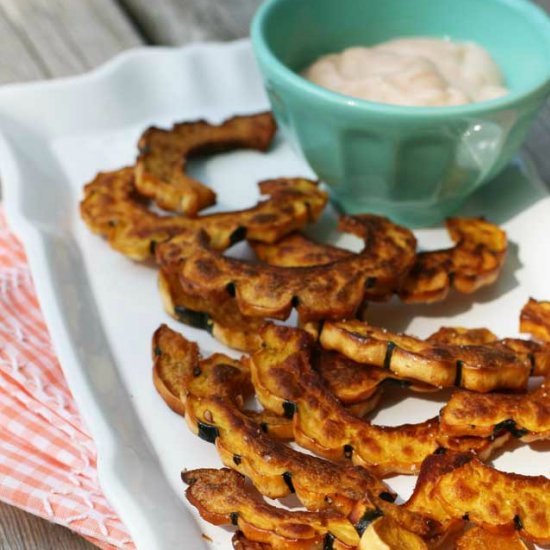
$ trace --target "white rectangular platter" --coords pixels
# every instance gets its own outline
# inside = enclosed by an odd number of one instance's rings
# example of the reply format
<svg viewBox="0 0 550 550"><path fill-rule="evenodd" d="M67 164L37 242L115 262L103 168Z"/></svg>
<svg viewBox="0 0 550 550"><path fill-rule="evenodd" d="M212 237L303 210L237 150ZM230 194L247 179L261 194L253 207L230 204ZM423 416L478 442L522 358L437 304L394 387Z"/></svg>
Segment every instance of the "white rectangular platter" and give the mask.
<svg viewBox="0 0 550 550"><path fill-rule="evenodd" d="M207 44L178 49L145 49L128 52L104 67L80 78L28 85L12 85L0 90L0 168L5 204L12 227L24 241L41 303L57 352L75 398L99 449L99 476L104 491L128 527L139 550L230 548L230 532L201 522L185 501L179 472L184 468L221 466L214 448L191 434L180 417L171 412L156 393L151 382L150 339L155 329L164 322L200 343L202 352L227 351L206 333L173 322L161 309L154 268L128 261L87 230L77 214L83 185L98 173L134 163L138 136L148 125L167 126L176 121L206 118L214 122L238 113L255 112L269 108L247 40L230 44ZM550 298L550 193L525 157L474 196L462 213L485 216L506 228L511 244L505 271L497 284L470 297L452 295L445 303L417 308L392 302L372 308L372 321L424 336L443 325L486 326L501 336L517 336L519 310L529 297ZM279 136L270 153L234 152L192 164L192 171L218 192L220 211L254 205L258 197L256 182L267 177L312 175L311 171ZM425 420L437 413L444 399L423 400L409 396L395 405L383 408L375 417L376 423L395 424ZM550 474L547 449L520 445L494 461L499 468L526 474ZM422 246L433 249L448 242L442 228L417 232ZM398 477L391 482L404 499L410 494L415 478ZM322 226L330 224L335 213L327 213Z"/></svg>

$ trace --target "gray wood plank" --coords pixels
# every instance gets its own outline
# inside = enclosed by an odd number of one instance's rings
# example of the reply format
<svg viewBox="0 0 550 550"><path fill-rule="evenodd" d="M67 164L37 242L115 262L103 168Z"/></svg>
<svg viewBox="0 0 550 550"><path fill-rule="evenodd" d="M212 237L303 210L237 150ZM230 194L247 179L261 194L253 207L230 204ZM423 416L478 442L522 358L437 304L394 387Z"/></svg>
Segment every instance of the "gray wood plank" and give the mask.
<svg viewBox="0 0 550 550"><path fill-rule="evenodd" d="M20 35L17 29L13 27L11 23L0 9L0 83L34 80L47 76L46 69L41 59L25 42L25 38Z"/></svg>
<svg viewBox="0 0 550 550"><path fill-rule="evenodd" d="M539 174L548 187L550 188L550 102L548 102L545 108L544 108L530 132L525 146L529 154L535 163Z"/></svg>
<svg viewBox="0 0 550 550"><path fill-rule="evenodd" d="M542 178L550 188L550 102L548 101L530 132L526 144L526 148L533 159ZM538 5L550 13L550 0L534 0Z"/></svg>
<svg viewBox="0 0 550 550"><path fill-rule="evenodd" d="M260 4L262 0L157 0L153 3L149 0L119 0L129 14L138 24L143 33L152 44L160 44L177 45L199 40L229 40L248 36L251 17Z"/></svg>
<svg viewBox="0 0 550 550"><path fill-rule="evenodd" d="M141 36L116 3L109 0L1 0L0 5L0 21L10 29L0 35L0 66L10 67L1 76L2 81L13 80L31 80L38 77L56 77L83 72L107 60L120 51L143 43ZM10 49L21 53L21 57L9 54Z"/></svg>
<svg viewBox="0 0 550 550"><path fill-rule="evenodd" d="M93 550L98 548L67 529L26 513L13 507L0 503L0 550Z"/></svg>

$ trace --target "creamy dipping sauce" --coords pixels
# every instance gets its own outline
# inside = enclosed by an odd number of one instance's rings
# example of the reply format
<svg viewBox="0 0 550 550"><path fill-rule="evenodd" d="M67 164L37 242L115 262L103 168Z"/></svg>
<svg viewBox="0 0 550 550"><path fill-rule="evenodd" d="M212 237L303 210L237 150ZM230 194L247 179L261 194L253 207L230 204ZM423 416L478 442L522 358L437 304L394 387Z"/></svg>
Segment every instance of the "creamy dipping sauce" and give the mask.
<svg viewBox="0 0 550 550"><path fill-rule="evenodd" d="M377 102L409 106L445 106L466 104L494 99L508 93L498 66L487 51L476 43L461 43L448 40L417 37L396 39L371 47L352 47L340 53L322 56L303 72L303 76L312 82L330 90L354 97Z"/></svg>

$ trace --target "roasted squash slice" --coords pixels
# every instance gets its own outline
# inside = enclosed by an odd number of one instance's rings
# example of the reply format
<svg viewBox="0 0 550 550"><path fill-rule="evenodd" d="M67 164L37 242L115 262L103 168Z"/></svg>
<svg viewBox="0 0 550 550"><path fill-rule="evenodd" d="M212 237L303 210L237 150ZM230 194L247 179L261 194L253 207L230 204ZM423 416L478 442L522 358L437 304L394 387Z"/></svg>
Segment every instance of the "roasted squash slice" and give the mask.
<svg viewBox="0 0 550 550"><path fill-rule="evenodd" d="M456 541L455 550L528 550L527 546L520 538L517 534L499 534L493 533L476 526L470 529L465 533Z"/></svg>
<svg viewBox="0 0 550 550"><path fill-rule="evenodd" d="M189 158L237 149L254 149L266 152L277 129L271 113L262 113L257 115L236 116L217 126L201 120L176 124L169 130L164 130L153 127L147 129L141 137L138 145L140 153L136 165L136 187L140 194L155 201L159 207L169 211L181 212L193 217L202 209L215 203L216 195L210 188L185 173L185 165Z"/></svg>
<svg viewBox="0 0 550 550"><path fill-rule="evenodd" d="M234 470L226 469L219 470L201 469L182 473L182 480L189 485L186 494L189 501L194 505L205 520L217 525L237 525L247 538L254 541L271 544L275 548L291 550L313 550L322 546L327 538L332 541L334 548L353 549L358 546L360 538L354 527L348 519L338 512L328 511L311 512L293 511L272 506L263 501L260 496L245 484L245 478Z"/></svg>
<svg viewBox="0 0 550 550"><path fill-rule="evenodd" d="M491 284L498 278L506 257L507 241L505 233L495 225L483 220L467 218L452 218L447 221L447 228L452 239L456 243L453 248L419 253L409 273L399 288L389 289L397 292L403 301L410 303L430 303L444 300L452 287L463 293L471 293L484 286ZM293 233L274 243L253 243L253 247L258 257L271 265L285 267L309 266L326 264L352 256L352 252L332 246L318 243L299 233Z"/></svg>
<svg viewBox="0 0 550 550"><path fill-rule="evenodd" d="M527 476L499 471L486 465L476 458L440 477L434 490L434 494L448 513L457 518L466 517L475 524L487 530L500 534L511 534L515 532L523 538L539 544L550 544L550 479L540 476Z"/></svg>
<svg viewBox="0 0 550 550"><path fill-rule="evenodd" d="M225 469L221 470L201 469L182 473L182 480L189 485L186 493L187 497L204 519L216 525L232 524L237 526L243 534L235 540L242 542L257 542L272 545L273 548L318 550L319 548L350 549L369 549L374 541L385 543L390 550L427 550L428 547L420 536L407 530L397 521L380 510L371 514L373 522L366 516L355 525L345 516L338 512L327 510L313 512L292 511L266 504L245 482L245 478L233 470Z"/></svg>
<svg viewBox="0 0 550 550"><path fill-rule="evenodd" d="M357 501L366 502L371 509L382 495L393 495L384 484L367 471L347 465L341 466L299 452L275 440L250 418L239 412L236 406L212 397L199 399L192 397L187 420L193 431L205 439L214 442L224 465L232 468L249 477L262 494L271 498L282 498L294 492L306 508L315 510L324 509L333 509L349 514Z"/></svg>
<svg viewBox="0 0 550 550"><path fill-rule="evenodd" d="M540 341L550 343L550 301L540 301L530 298L527 304L523 307L520 318L520 328L521 332L530 334Z"/></svg>
<svg viewBox="0 0 550 550"><path fill-rule="evenodd" d="M496 281L503 267L507 250L507 238L505 232L495 225L481 219L459 218L449 218L447 222L447 228L451 238L455 243L454 247L444 250L423 252L418 254L414 265L399 291L400 298L406 303L428 303L440 301L446 298L451 287L462 293L471 293Z"/></svg>
<svg viewBox="0 0 550 550"><path fill-rule="evenodd" d="M441 430L452 436L469 436L490 437L505 431L510 432L512 436L527 441L550 438L550 392L549 381L547 378L538 389L525 395L489 394L479 394L463 391L455 392L440 413Z"/></svg>
<svg viewBox="0 0 550 550"><path fill-rule="evenodd" d="M287 319L293 307L297 309L301 322L353 316L363 302L369 288L385 288L393 286L409 270L415 255L415 238L409 231L396 225L381 217L365 215L341 218L341 227L363 238L366 246L364 252L354 257L322 266L299 268L280 268L251 263L223 256L209 247L207 238L203 240L188 257L181 261L177 271L180 283L187 294L200 295L209 301L219 303L229 300L235 300L241 313L246 316ZM157 248L161 264L166 260L166 248L163 244Z"/></svg>
<svg viewBox="0 0 550 550"><path fill-rule="evenodd" d="M190 245L196 243L198 231L206 232L211 247L222 251L246 236L259 240L273 241L290 232L315 220L327 202L326 194L319 190L315 182L303 179L266 181L259 184L261 192L270 195L270 198L247 210L207 215L195 218L180 216L162 216L149 209L146 201L136 192L134 170L131 166L117 171L98 174L95 179L84 187L84 198L80 205L81 216L92 232L105 236L113 248L135 260L145 260L153 256L156 245L178 235L178 240L165 252L164 259L176 261L188 252Z"/></svg>
<svg viewBox="0 0 550 550"><path fill-rule="evenodd" d="M459 530L464 526L464 520L449 512L435 497L435 491L438 481L443 475L460 467L473 459L473 455L469 453L459 453L439 448L437 452L427 457L422 464L413 493L407 502L403 505L405 509L421 514L429 513L431 517L438 521L442 527L443 532L449 534Z"/></svg>
<svg viewBox="0 0 550 550"><path fill-rule="evenodd" d="M361 363L372 365L387 369L401 377L420 381L434 386L445 387L459 386L476 392L486 392L502 389L517 391L525 391L530 373L546 370L548 353L539 356L540 368L533 368L533 361L538 360L535 355L528 353L523 348L518 352L515 348L518 341L500 341L479 345L467 345L443 344L402 334L393 333L361 321L349 320L324 323L320 337L321 344L325 349L337 351L349 358Z"/></svg>

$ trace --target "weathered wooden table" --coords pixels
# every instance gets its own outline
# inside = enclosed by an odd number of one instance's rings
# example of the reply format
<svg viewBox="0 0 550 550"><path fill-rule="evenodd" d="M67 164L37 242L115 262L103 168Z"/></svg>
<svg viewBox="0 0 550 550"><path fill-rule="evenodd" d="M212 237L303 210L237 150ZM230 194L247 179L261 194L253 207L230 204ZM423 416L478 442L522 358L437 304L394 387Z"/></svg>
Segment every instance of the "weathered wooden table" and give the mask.
<svg viewBox="0 0 550 550"><path fill-rule="evenodd" d="M199 40L230 40L247 35L250 19L260 0L0 0L0 83L53 78L86 71L104 62L122 50L148 44L177 45ZM62 527L56 526L8 506L0 504L0 550L69 550L90 549L94 547ZM546 182L550 184L550 104L541 115L528 140L527 147ZM536 1L550 12L550 0Z"/></svg>

